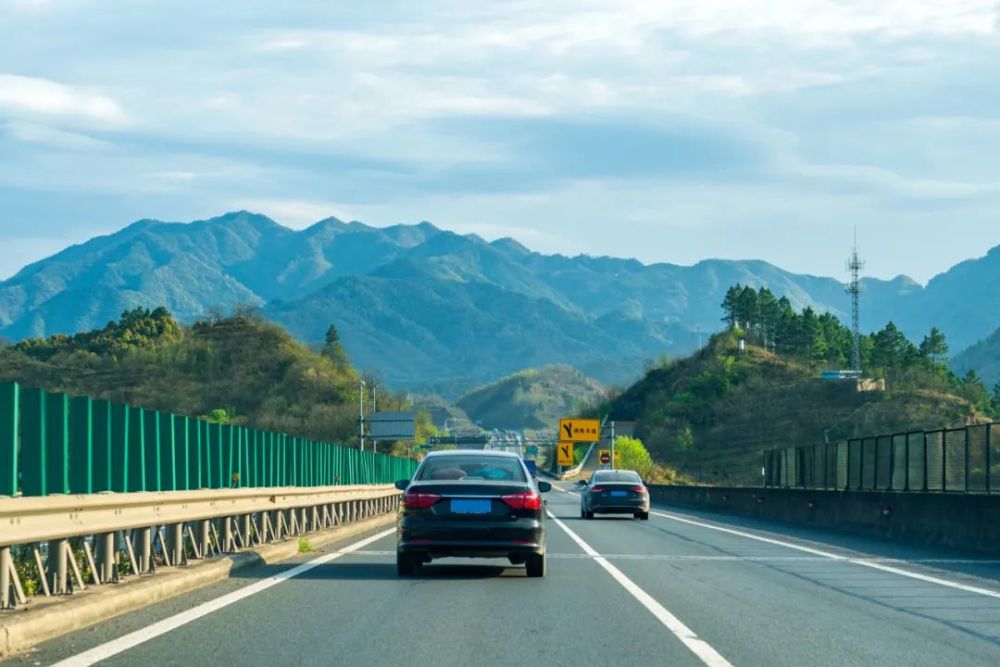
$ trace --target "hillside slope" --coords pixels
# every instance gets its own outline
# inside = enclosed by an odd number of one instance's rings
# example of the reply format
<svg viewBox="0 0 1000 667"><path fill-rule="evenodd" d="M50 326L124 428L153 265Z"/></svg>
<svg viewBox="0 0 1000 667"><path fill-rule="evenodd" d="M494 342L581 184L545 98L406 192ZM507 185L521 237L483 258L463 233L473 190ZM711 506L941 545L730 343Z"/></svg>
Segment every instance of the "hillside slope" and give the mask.
<svg viewBox="0 0 1000 667"><path fill-rule="evenodd" d="M0 381L17 381L26 386L83 395L191 416L202 416L217 411L236 423L319 439L350 441L355 436L357 412L357 374L351 366L308 351L279 327L245 315L198 322L190 328L181 328L166 310L128 312L119 323L72 338L58 337L0 349ZM384 394L378 402L390 410L395 397Z"/></svg>
<svg viewBox="0 0 1000 667"><path fill-rule="evenodd" d="M738 353L733 335L719 335L698 355L652 370L615 400L611 407L613 418L637 421L637 434L646 444L655 459L675 467L694 478L713 483L758 484L763 449L832 442L857 436L963 424L976 409L965 399L946 392L918 375L891 379L886 393L857 393L851 384L819 380L816 370L749 346L744 354Z"/></svg>
<svg viewBox="0 0 1000 667"><path fill-rule="evenodd" d="M1000 382L1000 329L998 329L989 336L963 351L952 359L951 366L957 374L962 375L973 369L981 376L988 387L993 388Z"/></svg>
<svg viewBox="0 0 1000 667"><path fill-rule="evenodd" d="M605 396L604 390L595 380L588 378L576 369L561 364L542 368L522 371L475 390L462 397L456 404L479 426L486 429L537 430L545 429L556 430L560 418L577 414L584 408L596 403Z"/></svg>

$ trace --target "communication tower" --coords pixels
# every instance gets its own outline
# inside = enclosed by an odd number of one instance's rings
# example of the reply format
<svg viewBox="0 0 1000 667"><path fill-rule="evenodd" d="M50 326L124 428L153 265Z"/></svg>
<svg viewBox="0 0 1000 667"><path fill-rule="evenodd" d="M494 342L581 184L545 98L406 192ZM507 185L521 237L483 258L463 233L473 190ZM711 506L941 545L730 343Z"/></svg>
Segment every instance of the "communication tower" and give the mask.
<svg viewBox="0 0 1000 667"><path fill-rule="evenodd" d="M861 371L860 328L860 296L865 289L861 281L861 273L865 267L865 262L860 259L858 251L857 238L857 233L855 228L854 246L850 257L847 262L847 267L851 280L845 289L852 299L852 327L853 341L852 358L853 370L860 375Z"/></svg>

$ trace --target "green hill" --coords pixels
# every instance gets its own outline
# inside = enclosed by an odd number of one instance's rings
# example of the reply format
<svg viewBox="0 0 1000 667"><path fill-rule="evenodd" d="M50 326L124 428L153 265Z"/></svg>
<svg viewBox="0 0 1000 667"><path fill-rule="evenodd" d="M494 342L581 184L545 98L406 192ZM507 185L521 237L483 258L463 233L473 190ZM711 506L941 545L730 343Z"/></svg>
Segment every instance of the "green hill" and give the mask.
<svg viewBox="0 0 1000 667"><path fill-rule="evenodd" d="M974 370L980 374L988 387L994 387L1000 385L1000 328L988 337L963 351L952 360L951 365L955 372L963 375L970 370Z"/></svg>
<svg viewBox="0 0 1000 667"><path fill-rule="evenodd" d="M338 347L317 355L292 339L284 330L249 313L203 320L182 328L164 308L153 311L139 309L125 313L121 320L102 329L81 334L29 340L0 350L0 381L17 381L23 384L78 395L85 395L192 416L214 415L225 420L317 439L348 441L354 437L357 414L357 374ZM379 405L391 410L399 400L389 394L379 397Z"/></svg>
<svg viewBox="0 0 1000 667"><path fill-rule="evenodd" d="M487 429L495 428L517 430L527 430L556 429L559 418L577 414L580 410L597 403L606 395L601 385L570 366L553 365L541 368L522 371L509 376L499 381L472 391L461 398L457 404L478 425Z"/></svg>
<svg viewBox="0 0 1000 667"><path fill-rule="evenodd" d="M637 422L636 432L658 462L672 466L693 479L711 483L759 484L762 452L770 448L833 442L856 436L961 425L969 418L982 419L981 383L958 380L942 369L918 365L890 372L886 392L857 392L853 383L819 380L817 367L790 356L783 358L751 344L740 354L735 332L715 336L709 346L693 356L652 370L613 401L609 408L614 419Z"/></svg>

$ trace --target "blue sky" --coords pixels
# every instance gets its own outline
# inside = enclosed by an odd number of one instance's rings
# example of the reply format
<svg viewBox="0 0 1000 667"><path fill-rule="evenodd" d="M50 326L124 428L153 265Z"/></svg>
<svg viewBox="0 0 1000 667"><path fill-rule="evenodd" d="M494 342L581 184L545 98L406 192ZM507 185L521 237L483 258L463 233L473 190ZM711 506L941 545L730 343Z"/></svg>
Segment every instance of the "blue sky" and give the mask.
<svg viewBox="0 0 1000 667"><path fill-rule="evenodd" d="M188 221L242 208L260 211L296 228L330 215L381 225L422 220L489 238L511 236L543 252L607 254L687 264L707 257L761 258L792 270L840 277L855 225L872 275L890 277L903 272L921 281L1000 242L1000 7L995 0L769 0L613 0L365 2L146 2L115 0L0 0L0 278L63 247L145 217Z"/></svg>

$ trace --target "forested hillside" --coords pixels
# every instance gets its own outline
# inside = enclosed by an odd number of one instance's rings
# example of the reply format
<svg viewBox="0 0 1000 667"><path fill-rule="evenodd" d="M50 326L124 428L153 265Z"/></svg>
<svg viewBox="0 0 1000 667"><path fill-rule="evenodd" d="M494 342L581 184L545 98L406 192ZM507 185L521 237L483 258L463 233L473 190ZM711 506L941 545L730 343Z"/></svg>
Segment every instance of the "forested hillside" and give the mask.
<svg viewBox="0 0 1000 667"><path fill-rule="evenodd" d="M568 366L550 366L539 369L527 369L480 388L462 397L457 404L480 427L522 430L557 430L559 418L575 415L604 398L605 392L599 383Z"/></svg>
<svg viewBox="0 0 1000 667"><path fill-rule="evenodd" d="M18 381L25 385L85 395L193 416L202 416L324 440L351 441L356 437L358 372L351 366L332 328L329 333L321 354L311 352L276 325L266 322L250 311L199 320L189 327L182 327L166 309L125 311L121 319L99 330L68 336L60 335L42 339L30 339L0 350L0 380ZM379 405L387 410L404 405L403 397L379 391Z"/></svg>
<svg viewBox="0 0 1000 667"><path fill-rule="evenodd" d="M758 483L762 450L769 448L830 442L857 436L913 429L958 425L991 418L1000 409L1000 396L991 396L974 372L958 378L946 365L947 341L934 329L918 344L911 343L892 323L861 341L864 374L887 379L886 392L857 392L853 382L832 382L819 379L821 369L844 367L852 352L851 332L833 316L793 310L787 302L766 291L737 286L730 290L722 308L729 330L712 338L708 346L693 356L655 367L607 406L616 419L638 421L637 433L657 460L676 467L693 478L711 482ZM749 343L741 354L737 341L742 338Z"/></svg>

